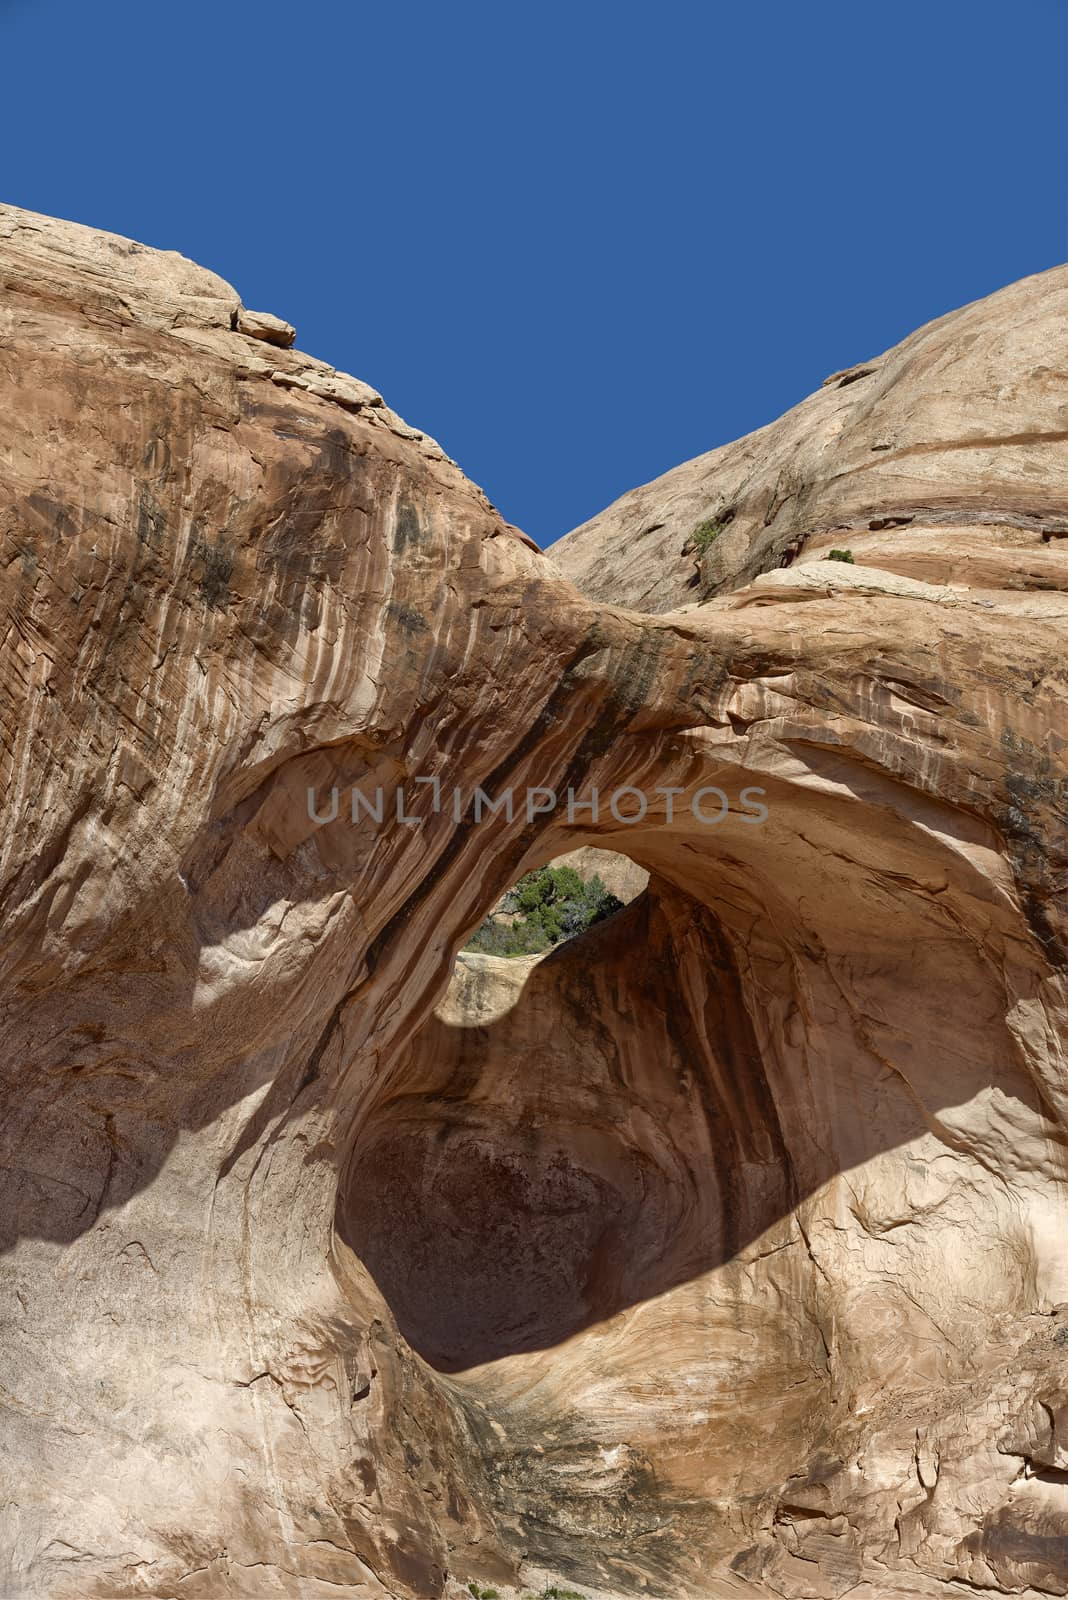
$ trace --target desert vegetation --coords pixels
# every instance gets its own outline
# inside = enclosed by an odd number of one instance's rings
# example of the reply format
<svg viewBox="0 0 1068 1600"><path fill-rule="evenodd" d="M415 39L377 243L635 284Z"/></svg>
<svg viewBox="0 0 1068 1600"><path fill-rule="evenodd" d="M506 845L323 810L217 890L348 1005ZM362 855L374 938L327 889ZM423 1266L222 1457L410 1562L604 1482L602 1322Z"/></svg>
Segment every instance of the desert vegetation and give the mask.
<svg viewBox="0 0 1068 1600"><path fill-rule="evenodd" d="M715 517L707 517L697 524L690 537L690 542L698 555L704 555L706 552L732 520L734 512L728 512Z"/></svg>
<svg viewBox="0 0 1068 1600"><path fill-rule="evenodd" d="M477 953L505 956L539 954L619 910L624 903L607 888L598 874L586 881L574 868L546 866L523 876L483 922L463 948Z"/></svg>

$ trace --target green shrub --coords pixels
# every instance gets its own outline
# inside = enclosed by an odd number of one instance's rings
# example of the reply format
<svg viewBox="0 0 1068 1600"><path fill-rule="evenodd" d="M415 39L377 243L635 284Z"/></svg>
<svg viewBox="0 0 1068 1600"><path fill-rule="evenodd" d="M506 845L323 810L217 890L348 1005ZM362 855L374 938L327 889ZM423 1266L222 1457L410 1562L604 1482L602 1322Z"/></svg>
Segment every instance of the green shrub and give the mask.
<svg viewBox="0 0 1068 1600"><path fill-rule="evenodd" d="M851 564L855 564L851 550L833 549L829 553L827 559L839 561Z"/></svg>
<svg viewBox="0 0 1068 1600"><path fill-rule="evenodd" d="M721 516L716 518L707 518L698 523L690 537L690 541L699 555L703 555L730 522L731 516Z"/></svg>
<svg viewBox="0 0 1068 1600"><path fill-rule="evenodd" d="M510 925L502 924L492 915L485 919L464 947L470 951L500 956L539 954L619 910L623 903L607 889L597 874L587 882L571 867L543 867L524 876L504 898L503 909L517 919Z"/></svg>
<svg viewBox="0 0 1068 1600"><path fill-rule="evenodd" d="M489 1587L482 1587L472 1580L467 1585L469 1593L473 1596L473 1600L499 1600L499 1593L496 1589Z"/></svg>
<svg viewBox="0 0 1068 1600"><path fill-rule="evenodd" d="M576 1591L555 1585L549 1585L538 1596L530 1595L524 1596L522 1600L586 1600L586 1598Z"/></svg>

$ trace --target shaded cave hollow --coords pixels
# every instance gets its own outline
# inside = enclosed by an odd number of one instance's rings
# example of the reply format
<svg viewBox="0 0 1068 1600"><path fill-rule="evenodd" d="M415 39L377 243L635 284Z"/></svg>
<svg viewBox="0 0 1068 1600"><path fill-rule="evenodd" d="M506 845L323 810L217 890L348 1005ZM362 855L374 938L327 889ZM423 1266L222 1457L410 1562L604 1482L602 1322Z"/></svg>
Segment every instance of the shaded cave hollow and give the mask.
<svg viewBox="0 0 1068 1600"><path fill-rule="evenodd" d="M958 1048L965 1019L982 1003L989 976L968 930L992 911L982 865L991 840L959 813L852 763L820 757L819 782L807 787L769 784L768 826L735 828L726 842L681 822L627 835L631 862L652 873L648 886L622 909L541 955L505 959L461 951L444 995L391 1065L354 1134L334 1213L337 1236L375 1282L407 1343L434 1368L454 1375L517 1355L555 1349L573 1336L728 1264L834 1175L922 1136L932 1115L914 1085L916 1040L939 1066L934 1111L968 1106L985 1083L1030 1106L1035 1093L1014 1061L1012 1041L992 1013L980 1054ZM857 1039L847 985L863 984L872 1042ZM938 884L938 897L917 900L914 884ZM956 974L950 1005L944 974Z"/></svg>
<svg viewBox="0 0 1068 1600"><path fill-rule="evenodd" d="M623 908L541 955L504 958L461 951L444 996L395 1063L386 1089L360 1125L339 1193L335 1225L340 1239L372 1277L407 1343L436 1370L456 1375L513 1357L548 1350L719 1265L790 1207L788 1164L768 1130L774 1122L733 956L714 911L678 885L635 867L639 851L606 879L633 896ZM742 1175L758 1168L764 1177L747 1186Z"/></svg>
<svg viewBox="0 0 1068 1600"><path fill-rule="evenodd" d="M679 1147L711 1154L706 1105L686 1087L685 1040L674 1038L662 1012L670 951L652 927L659 917L646 870L619 852L584 849L556 859L591 881L595 875L623 907L538 954L491 955L465 948L458 954L447 992L405 1051L389 1089L362 1124L338 1200L337 1232L374 1279L408 1344L435 1369L454 1374L517 1354L546 1349L701 1270L699 1237L707 1221L703 1179ZM505 895L492 910L511 926L515 902ZM632 971L635 945L647 950L639 978ZM633 1053L624 1038L642 1041Z"/></svg>

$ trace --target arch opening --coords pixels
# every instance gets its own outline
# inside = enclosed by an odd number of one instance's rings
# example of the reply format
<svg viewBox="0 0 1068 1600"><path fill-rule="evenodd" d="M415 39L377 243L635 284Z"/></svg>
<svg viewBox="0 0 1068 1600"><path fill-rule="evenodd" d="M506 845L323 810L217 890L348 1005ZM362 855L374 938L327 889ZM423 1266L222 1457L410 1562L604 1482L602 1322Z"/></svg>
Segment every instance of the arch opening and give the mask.
<svg viewBox="0 0 1068 1600"><path fill-rule="evenodd" d="M799 1203L841 1172L930 1136L932 1110L965 1138L977 1085L993 1083L1032 1114L1039 1109L1004 1028L990 1030L980 1061L954 1048L954 1036L988 980L964 926L990 910L985 877L954 837L915 828L911 811L877 818L852 795L783 798L775 789L767 828L739 828L714 853L688 818L676 828L633 831L634 858L615 856L633 886L655 875L625 908L545 950L508 958L462 950L445 996L391 1068L389 1085L361 1123L337 1205L337 1233L377 1283L408 1343L435 1368L452 1374L559 1346L584 1330L744 1258L750 1246L780 1224L797 1244L791 1219ZM813 1325L759 1333L763 1353L790 1346L783 1370L806 1352ZM915 1083L910 1057L917 1032L929 1040L940 1069L929 1085ZM941 896L918 899L912 887L937 872ZM869 1013L860 1016L850 994L863 986ZM878 954L871 955L873 918L879 920ZM951 1004L940 978L956 974Z"/></svg>
<svg viewBox="0 0 1068 1600"><path fill-rule="evenodd" d="M446 995L399 1062L394 1088L364 1124L338 1211L339 1234L376 1281L408 1343L435 1368L452 1374L548 1348L704 1272L779 1214L789 1201L781 1153L765 1135L769 1116L756 1041L747 1030L735 961L711 911L661 882L644 891L649 874L626 857L586 849L560 859L615 884L630 903L544 952L511 957L461 951ZM736 1164L747 1159L776 1166L752 1215L737 1200ZM708 1074L694 1069L712 1033L736 1101L711 1089Z"/></svg>
<svg viewBox="0 0 1068 1600"><path fill-rule="evenodd" d="M465 943L463 953L505 957L542 955L616 913L646 888L650 874L625 855L590 846L580 847L522 875L498 901Z"/></svg>

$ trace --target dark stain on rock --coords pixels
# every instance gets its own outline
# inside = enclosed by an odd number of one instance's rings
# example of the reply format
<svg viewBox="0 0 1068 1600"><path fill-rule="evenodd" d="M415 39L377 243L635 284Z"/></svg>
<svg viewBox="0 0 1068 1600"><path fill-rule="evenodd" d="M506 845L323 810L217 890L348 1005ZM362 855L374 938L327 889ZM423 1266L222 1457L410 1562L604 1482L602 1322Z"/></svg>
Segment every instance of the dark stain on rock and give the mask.
<svg viewBox="0 0 1068 1600"><path fill-rule="evenodd" d="M46 531L66 540L73 540L77 532L77 523L69 510L51 499L38 493L31 493L24 504L28 514L27 520L32 524L36 523L39 531Z"/></svg>
<svg viewBox="0 0 1068 1600"><path fill-rule="evenodd" d="M400 555L412 548L427 543L427 537L415 508L407 501L402 501L397 509L393 546L395 553Z"/></svg>
<svg viewBox="0 0 1068 1600"><path fill-rule="evenodd" d="M169 441L163 433L156 433L148 441L142 456L142 465L146 468L150 468L162 478L170 471L171 455Z"/></svg>
<svg viewBox="0 0 1068 1600"><path fill-rule="evenodd" d="M390 601L387 607L387 614L390 620L394 622L406 633L410 635L426 631L429 625L425 617L415 608L404 601L395 599Z"/></svg>
<svg viewBox="0 0 1068 1600"><path fill-rule="evenodd" d="M229 597L229 583L234 567L232 556L221 539L216 545L196 535L191 543L191 559L199 569L199 589L210 609L224 609Z"/></svg>
<svg viewBox="0 0 1068 1600"><path fill-rule="evenodd" d="M759 1546L751 1545L736 1553L730 1561L730 1570L748 1582L757 1582L762 1578L765 1564L765 1557Z"/></svg>
<svg viewBox="0 0 1068 1600"><path fill-rule="evenodd" d="M162 550L166 529L166 518L164 512L147 489L142 489L139 497L135 528L138 544L156 552Z"/></svg>
<svg viewBox="0 0 1068 1600"><path fill-rule="evenodd" d="M1000 742L1011 763L1004 775L1004 791L1008 802L997 808L994 820L1005 838L1027 919L1036 937L1046 950L1062 953L1060 934L1050 915L1047 903L1055 899L1058 869L1063 863L1049 852L1048 841L1051 837L1062 842L1068 837L1068 780L1055 771L1048 755L1006 728ZM1057 818L1053 828L1045 819Z"/></svg>
<svg viewBox="0 0 1068 1600"><path fill-rule="evenodd" d="M993 1517L988 1517L980 1530L968 1536L962 1545L967 1551L979 1553L990 1565L1002 1586L1015 1588L1025 1585L1056 1594L1068 1593L1068 1520L1045 1515L1036 1528L1023 1527L1010 1519L1007 1508L1003 1508Z"/></svg>
<svg viewBox="0 0 1068 1600"><path fill-rule="evenodd" d="M489 794L498 794L511 784L512 777L525 758L545 738L548 728L568 714L582 662L602 648L599 627L595 624L576 646L564 668L557 686L534 722L512 750L483 781L482 788ZM398 910L369 946L365 957L368 974L374 974L391 942L401 933L420 904L431 897L439 881L445 876L457 855L463 850L474 821L466 820L456 827L448 844L414 893ZM577 775L587 769L590 757L583 758L586 741L606 749L617 726L612 718L606 716L602 723L612 723L607 730L601 725L590 733L570 770ZM547 824L539 818L519 836L509 852L508 865L514 868L522 858L530 842Z"/></svg>
<svg viewBox="0 0 1068 1600"><path fill-rule="evenodd" d="M397 1544L389 1548L388 1559L393 1572L401 1582L407 1584L413 1593L435 1600L441 1595L444 1584L444 1574L439 1566L415 1551Z"/></svg>

